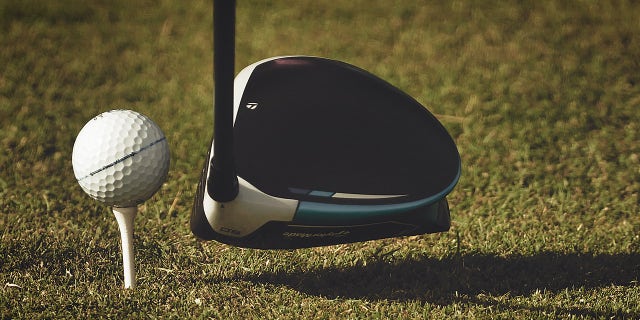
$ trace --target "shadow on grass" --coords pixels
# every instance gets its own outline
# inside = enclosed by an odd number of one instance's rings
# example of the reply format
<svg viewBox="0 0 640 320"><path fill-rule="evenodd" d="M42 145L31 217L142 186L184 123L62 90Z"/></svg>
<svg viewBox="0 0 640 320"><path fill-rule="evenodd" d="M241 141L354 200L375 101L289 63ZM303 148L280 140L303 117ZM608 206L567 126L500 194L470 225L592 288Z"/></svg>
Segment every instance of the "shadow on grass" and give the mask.
<svg viewBox="0 0 640 320"><path fill-rule="evenodd" d="M307 294L331 298L408 301L418 301L442 305L447 305L453 302L464 302L483 305L488 305L504 309L517 309L526 307L503 304L478 298L481 293L495 297L505 295L530 295L537 291L556 293L565 289L578 288L591 289L614 285L627 286L636 286L640 277L640 254L602 255L590 255L543 253L532 256L501 257L488 255L478 255L457 257L440 260L427 258L389 263L381 260L374 260L361 265L348 268L325 268L304 272L282 272L240 276L232 280L242 280L256 283L286 286ZM573 314L606 315L586 309L568 308L560 311ZM558 308L547 310L540 307L540 311L557 311ZM629 316L626 312L618 315Z"/></svg>

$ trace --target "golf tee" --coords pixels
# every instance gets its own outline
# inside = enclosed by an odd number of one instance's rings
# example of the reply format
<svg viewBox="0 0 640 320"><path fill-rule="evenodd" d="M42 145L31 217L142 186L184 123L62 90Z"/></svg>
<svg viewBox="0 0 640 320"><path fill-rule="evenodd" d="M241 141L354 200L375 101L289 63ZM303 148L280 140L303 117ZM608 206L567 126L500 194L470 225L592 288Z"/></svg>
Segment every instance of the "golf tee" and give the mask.
<svg viewBox="0 0 640 320"><path fill-rule="evenodd" d="M133 289L136 285L136 279L135 262L133 248L133 229L134 221L137 211L137 207L113 207L113 212L118 223L121 237L122 251L124 274L124 285L125 289Z"/></svg>

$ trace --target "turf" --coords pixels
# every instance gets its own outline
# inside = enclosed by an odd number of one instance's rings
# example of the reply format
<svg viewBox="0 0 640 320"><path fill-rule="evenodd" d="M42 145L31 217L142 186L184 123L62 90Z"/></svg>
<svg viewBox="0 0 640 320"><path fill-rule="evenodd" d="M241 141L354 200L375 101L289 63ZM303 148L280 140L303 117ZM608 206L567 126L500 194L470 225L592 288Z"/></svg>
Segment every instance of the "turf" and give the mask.
<svg viewBox="0 0 640 320"><path fill-rule="evenodd" d="M344 60L377 74L416 98L440 117L457 142L463 163L461 180L450 196L453 224L448 233L293 251L266 251L239 249L214 242L198 242L188 230L190 208L212 130L212 10L210 1L63 1L7 0L0 2L0 314L2 318L371 318L640 318L640 37L640 4L635 1L440 1L423 4L417 1L239 1L238 10L237 68L273 55L308 54ZM100 112L116 108L129 108L147 114L165 130L171 149L172 162L168 181L156 195L139 208L135 240L139 287L133 291L123 291L118 229L110 210L87 197L76 184L71 166L71 152L75 136L86 121Z"/></svg>

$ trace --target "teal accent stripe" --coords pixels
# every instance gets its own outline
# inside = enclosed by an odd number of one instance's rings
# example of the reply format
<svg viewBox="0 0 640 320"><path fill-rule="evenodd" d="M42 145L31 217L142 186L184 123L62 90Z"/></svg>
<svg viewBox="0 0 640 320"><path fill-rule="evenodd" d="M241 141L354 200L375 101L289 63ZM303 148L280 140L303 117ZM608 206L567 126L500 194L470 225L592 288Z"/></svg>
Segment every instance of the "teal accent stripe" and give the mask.
<svg viewBox="0 0 640 320"><path fill-rule="evenodd" d="M365 219L371 219L398 214L410 211L414 209L432 204L429 201L422 200L411 202L398 204L378 205L353 205L331 204L301 201L299 204L298 209L292 222L307 225L329 224L327 225L346 223L347 224Z"/></svg>
<svg viewBox="0 0 640 320"><path fill-rule="evenodd" d="M334 192L320 191L312 191L308 194L312 196L325 197L331 197L335 194Z"/></svg>
<svg viewBox="0 0 640 320"><path fill-rule="evenodd" d="M293 222L305 225L320 225L322 224L333 225L342 223L347 224L374 218L401 214L422 207L431 206L430 208L425 208L427 216L417 217L423 220L429 220L437 214L437 202L443 198L451 191L458 181L461 173L460 167L457 175L449 187L445 189L441 192L431 197L419 200L404 203L367 205L332 204L315 202L300 201ZM430 205L436 203L435 207Z"/></svg>

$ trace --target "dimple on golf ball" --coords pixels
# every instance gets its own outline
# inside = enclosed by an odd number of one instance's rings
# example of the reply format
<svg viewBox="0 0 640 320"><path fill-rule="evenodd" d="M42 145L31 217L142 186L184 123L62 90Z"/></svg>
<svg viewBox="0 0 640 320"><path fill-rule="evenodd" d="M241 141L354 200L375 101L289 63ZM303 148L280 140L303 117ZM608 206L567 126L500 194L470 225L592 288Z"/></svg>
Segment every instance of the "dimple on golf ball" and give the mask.
<svg viewBox="0 0 640 320"><path fill-rule="evenodd" d="M80 131L73 146L72 163L75 177L83 190L93 198L111 206L126 207L134 206L143 202L152 196L160 187L165 180L168 172L170 160L168 144L165 136L159 127L149 118L137 112L128 110L112 110L101 114L89 121Z"/></svg>

